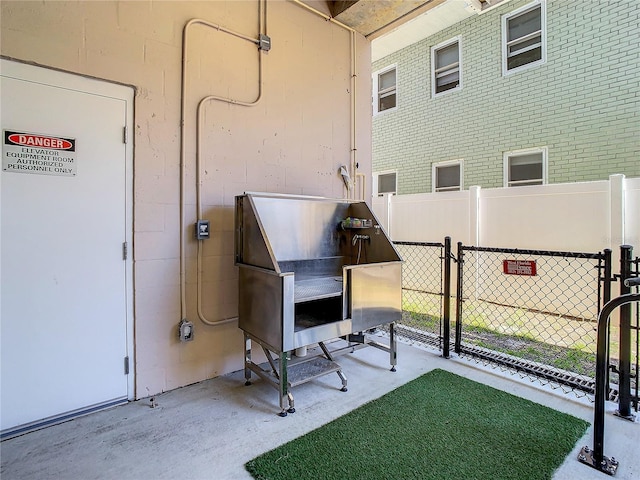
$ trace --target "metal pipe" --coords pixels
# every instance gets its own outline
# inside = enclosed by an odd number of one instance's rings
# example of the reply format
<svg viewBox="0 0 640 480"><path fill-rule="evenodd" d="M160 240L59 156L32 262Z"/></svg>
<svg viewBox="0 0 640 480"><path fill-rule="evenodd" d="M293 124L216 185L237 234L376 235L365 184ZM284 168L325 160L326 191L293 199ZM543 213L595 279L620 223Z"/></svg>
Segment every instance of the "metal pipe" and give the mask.
<svg viewBox="0 0 640 480"><path fill-rule="evenodd" d="M600 311L600 305L606 304L611 298L611 287L613 279L612 274L612 249L605 249L603 253L604 271L602 280L603 286L602 299L598 298L598 308ZM606 380L607 388L610 384L610 377L609 358L607 358L607 367L606 365L607 376ZM607 344L610 344L610 328L607 331ZM598 292L600 292L599 288Z"/></svg>
<svg viewBox="0 0 640 480"><path fill-rule="evenodd" d="M631 411L631 333L631 306L626 304L620 307L619 324L619 384L618 415L625 418L633 418ZM622 245L620 257L620 294L625 295L631 293L631 288L624 283L631 275L631 271L632 253L633 247L629 245Z"/></svg>
<svg viewBox="0 0 640 480"><path fill-rule="evenodd" d="M611 300L604 306L598 317L597 335L596 374L595 386L596 385L594 410L594 443L593 452L594 468L601 469L609 463L604 456L604 427L606 392L607 388L606 383L608 349L608 345L606 341L609 318L612 312L619 307L634 302L640 302L640 293L622 295Z"/></svg>
<svg viewBox="0 0 640 480"><path fill-rule="evenodd" d="M201 131L203 120L203 108L205 104L211 101L215 101L249 107L258 104L262 97L262 77L263 71L262 60L262 56L259 52L259 87L256 99L248 102L212 95L207 96L200 100L197 109L196 136L196 215L198 219L203 218L201 193L202 181L202 168L201 164L202 152ZM197 251L197 313L200 320L207 325L218 325L237 321L238 317L234 317L212 321L207 319L203 313L202 302L202 272L203 240L198 240ZM252 43L257 43L253 39Z"/></svg>
<svg viewBox="0 0 640 480"><path fill-rule="evenodd" d="M357 169L357 160L356 135L357 137L356 120L357 117L356 112L357 107L356 100L356 87L357 81L356 68L357 62L356 58L355 31L350 29L350 43L351 65L350 79L351 89L350 95L351 99L350 105L351 117L351 126L350 151L352 176L354 184L351 199L357 199L356 188L358 178Z"/></svg>
<svg viewBox="0 0 640 480"><path fill-rule="evenodd" d="M182 63L181 108L180 199L180 280L181 302L181 318L186 318L186 265L184 208L185 204L186 136L185 118L186 106L186 70L188 50L188 28L197 24L205 26L255 44L260 46L260 40L234 31L202 19L191 19L185 26L183 30ZM218 101L230 104L244 106L254 106L261 100L263 91L262 80L263 74L262 56L259 52L259 65L258 94L256 100L246 101L213 95L202 98L198 104L196 118L196 186L197 218L202 218L201 190L201 129L203 105L211 101ZM356 77L356 59L355 30L335 20L297 0L291 0L295 3L314 13L322 16L326 19L350 32L351 60L351 97L352 125L351 142L352 172L355 180L356 164L356 117L355 113L356 101L355 91ZM235 321L237 317L228 318L215 321L207 320L202 311L202 245L200 240L197 247L197 312L201 321L208 325L218 325ZM259 0L259 34L266 33L267 18L266 5L266 0Z"/></svg>
<svg viewBox="0 0 640 480"><path fill-rule="evenodd" d="M336 20L332 17L306 4L299 0L289 0L300 6L322 17L326 20L339 26L347 30L355 33L356 31L352 28Z"/></svg>
<svg viewBox="0 0 640 480"><path fill-rule="evenodd" d="M186 84L189 30L192 25L202 25L258 45L261 41L202 19L195 18L187 22L183 28L181 78L181 110L180 153L180 288L181 319L186 319L186 273L185 230L186 226L184 218L185 199L186 157L186 127L185 123L186 111ZM205 97L198 103L196 119L196 186L197 218L202 218L202 213L200 189L201 185L200 172L200 129L203 103L213 100L245 106L255 105L262 97L262 55L259 53L259 64L258 97L253 101L248 102L212 95ZM202 313L201 302L201 288L202 244L200 239L197 250L197 304L198 316L203 323L210 325L217 325L231 322L237 320L237 317L223 319L216 321L208 321ZM262 29L266 22L266 11L265 0L259 0L259 33L263 33Z"/></svg>
<svg viewBox="0 0 640 480"><path fill-rule="evenodd" d="M350 95L351 99L350 106L351 138L350 153L352 186L351 191L347 190L347 199L355 199L355 186L357 178L357 165L356 118L357 97L356 95L357 63L356 30L336 20L332 17L306 4L299 0L289 0L307 10L344 29L350 32L351 65L350 80Z"/></svg>
<svg viewBox="0 0 640 480"><path fill-rule="evenodd" d="M444 267L443 309L443 328L442 332L443 338L443 358L449 358L450 354L450 305L451 283L451 237L447 236L445 237L443 257Z"/></svg>
<svg viewBox="0 0 640 480"><path fill-rule="evenodd" d="M462 293L463 287L462 283L463 277L463 271L464 256L462 242L458 242L457 249L457 275L456 298L456 314L455 337L455 344L454 351L459 355L461 351L462 321Z"/></svg>

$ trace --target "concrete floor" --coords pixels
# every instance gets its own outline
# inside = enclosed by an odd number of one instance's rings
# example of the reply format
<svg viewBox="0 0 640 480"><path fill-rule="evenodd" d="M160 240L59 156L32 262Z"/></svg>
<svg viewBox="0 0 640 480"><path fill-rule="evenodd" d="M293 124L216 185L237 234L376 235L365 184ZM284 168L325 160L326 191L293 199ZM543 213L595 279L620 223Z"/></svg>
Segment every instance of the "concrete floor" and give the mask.
<svg viewBox="0 0 640 480"><path fill-rule="evenodd" d="M151 409L149 399L134 402L5 441L0 444L1 466L0 474L3 480L36 479L208 479L224 480L252 478L242 466L257 455L295 438L435 368L446 370L593 422L593 406L585 399L577 399L512 375L488 369L461 359L444 360L435 352L400 343L398 371L389 372L388 354L371 347L337 358L349 380L349 392L339 392L341 384L337 375L332 374L294 388L297 413L280 419L276 390L257 378L252 386L245 387L242 371L156 396L157 407ZM616 457L621 463L616 478L620 480L640 480L640 422L625 421L607 414L604 455ZM578 462L577 453L583 445L593 446L592 426L555 474L554 479L604 480L607 476Z"/></svg>

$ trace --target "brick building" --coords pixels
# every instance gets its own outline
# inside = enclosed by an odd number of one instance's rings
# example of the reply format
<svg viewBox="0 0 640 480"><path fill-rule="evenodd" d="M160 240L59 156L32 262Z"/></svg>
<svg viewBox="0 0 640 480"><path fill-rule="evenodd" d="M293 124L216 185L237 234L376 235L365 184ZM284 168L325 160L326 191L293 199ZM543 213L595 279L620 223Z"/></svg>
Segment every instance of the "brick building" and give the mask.
<svg viewBox="0 0 640 480"><path fill-rule="evenodd" d="M388 192L405 194L466 189L473 184L485 188L600 180L618 172L630 177L640 176L640 19L638 0L619 0L603 2L577 2L566 0L510 0L462 21L373 62L373 152L374 194Z"/></svg>

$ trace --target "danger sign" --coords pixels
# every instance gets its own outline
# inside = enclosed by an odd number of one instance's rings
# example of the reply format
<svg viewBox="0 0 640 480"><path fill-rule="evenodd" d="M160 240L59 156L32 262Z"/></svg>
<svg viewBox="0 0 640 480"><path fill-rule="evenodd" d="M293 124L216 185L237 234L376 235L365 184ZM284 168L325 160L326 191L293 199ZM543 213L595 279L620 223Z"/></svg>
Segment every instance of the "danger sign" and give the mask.
<svg viewBox="0 0 640 480"><path fill-rule="evenodd" d="M536 266L536 262L529 260L512 260L508 259L503 261L503 273L510 275L537 276Z"/></svg>
<svg viewBox="0 0 640 480"><path fill-rule="evenodd" d="M8 172L66 176L75 176L77 172L76 149L75 139L63 138L48 135L23 132L19 132L4 130L4 139L2 151L3 163L3 171Z"/></svg>

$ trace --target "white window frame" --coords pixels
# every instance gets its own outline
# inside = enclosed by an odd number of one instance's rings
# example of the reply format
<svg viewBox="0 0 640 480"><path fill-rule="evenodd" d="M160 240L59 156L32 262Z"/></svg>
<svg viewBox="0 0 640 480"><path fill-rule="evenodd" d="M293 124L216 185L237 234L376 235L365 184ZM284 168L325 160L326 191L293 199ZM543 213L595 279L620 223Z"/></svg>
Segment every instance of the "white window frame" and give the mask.
<svg viewBox="0 0 640 480"><path fill-rule="evenodd" d="M526 181L516 182L509 182L509 158L515 157L540 153L542 154L542 185L548 184L547 174L548 170L548 147L544 146L545 147L538 147L512 151L504 152L503 159L503 174L504 180L503 187L512 187L523 186L518 184Z"/></svg>
<svg viewBox="0 0 640 480"><path fill-rule="evenodd" d="M526 70L537 67L546 63L547 57L546 53L547 49L546 8L546 0L535 0L535 1L509 13L502 16L502 69L503 77ZM540 44L541 48L541 59L512 69L508 69L508 54L507 41L508 35L507 24L510 19L523 14L540 6L541 24L541 40Z"/></svg>
<svg viewBox="0 0 640 480"><path fill-rule="evenodd" d="M398 100L398 75L397 64L393 64L377 71L372 73L372 98L373 116L397 110ZM396 80L394 90L396 97L396 104L394 107L380 111L379 108L379 97L380 93L378 89L379 85L379 76L392 70L395 70L395 78Z"/></svg>
<svg viewBox="0 0 640 480"><path fill-rule="evenodd" d="M450 93L461 90L462 88L462 78L463 80L462 67L463 62L462 59L461 36L457 36L432 47L431 48L431 83L432 85L431 90L432 98L438 97ZM436 93L436 52L453 44L457 42L458 48L458 62L457 66L459 77L459 81L457 86L451 89Z"/></svg>
<svg viewBox="0 0 640 480"><path fill-rule="evenodd" d="M374 172L373 175L373 188L374 196L380 197L387 194L396 195L398 186L398 174L397 170L384 170L386 171ZM379 193L379 176L383 175L387 175L390 174L395 174L395 188L393 192L387 192Z"/></svg>
<svg viewBox="0 0 640 480"><path fill-rule="evenodd" d="M432 163L432 192L439 192L462 191L464 188L463 182L464 174L464 163L463 159L458 159L454 160L444 161ZM447 167L459 164L460 170L459 186L456 188L451 187L447 187L440 189L437 188L437 169L441 167Z"/></svg>

